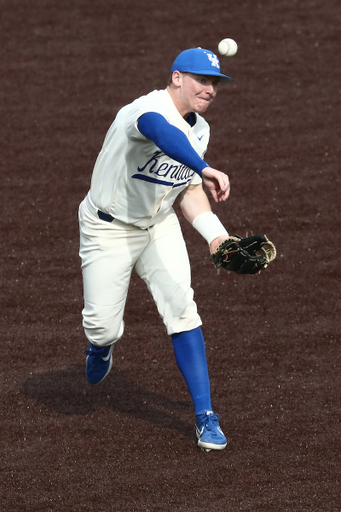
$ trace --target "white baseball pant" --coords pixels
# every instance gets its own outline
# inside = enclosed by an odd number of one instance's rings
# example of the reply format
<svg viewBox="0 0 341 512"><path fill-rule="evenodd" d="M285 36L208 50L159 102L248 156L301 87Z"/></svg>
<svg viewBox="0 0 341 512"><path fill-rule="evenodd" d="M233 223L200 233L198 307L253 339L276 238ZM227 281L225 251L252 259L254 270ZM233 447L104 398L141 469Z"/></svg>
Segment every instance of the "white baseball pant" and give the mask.
<svg viewBox="0 0 341 512"><path fill-rule="evenodd" d="M84 296L83 325L86 336L90 342L97 346L105 346L115 342L121 337L124 331L124 312L131 275L133 268L145 282L154 300L169 335L195 329L202 323L197 311L197 306L193 299L194 294L191 285L190 266L186 247L177 216L173 210L162 221L147 229L143 229L114 220L110 223L98 218L97 212L87 196L79 207L80 243L80 252L83 280Z"/></svg>

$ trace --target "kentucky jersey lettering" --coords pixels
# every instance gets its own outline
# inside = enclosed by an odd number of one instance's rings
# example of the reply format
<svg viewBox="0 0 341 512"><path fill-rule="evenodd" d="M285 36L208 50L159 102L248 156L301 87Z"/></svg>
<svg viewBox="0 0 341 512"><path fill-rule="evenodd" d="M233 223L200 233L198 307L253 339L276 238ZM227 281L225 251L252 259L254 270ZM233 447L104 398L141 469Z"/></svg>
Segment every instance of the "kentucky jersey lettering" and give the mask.
<svg viewBox="0 0 341 512"><path fill-rule="evenodd" d="M190 181L194 174L194 171L182 164L173 165L173 163L165 162L159 163L160 157L167 157L162 151L156 151L151 159L142 167L137 168L139 174L134 174L132 178L168 186L178 186L186 184ZM159 179L158 177L166 178L167 177L169 181ZM150 178L151 173L155 174L157 177Z"/></svg>

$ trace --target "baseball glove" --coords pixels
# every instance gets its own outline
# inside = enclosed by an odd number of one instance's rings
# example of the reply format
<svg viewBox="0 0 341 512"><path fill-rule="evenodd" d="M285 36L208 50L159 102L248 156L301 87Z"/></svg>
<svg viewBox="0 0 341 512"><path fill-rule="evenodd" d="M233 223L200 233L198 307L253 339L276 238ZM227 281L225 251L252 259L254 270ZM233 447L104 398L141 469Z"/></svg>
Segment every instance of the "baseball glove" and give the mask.
<svg viewBox="0 0 341 512"><path fill-rule="evenodd" d="M232 271L238 274L254 274L267 267L269 263L275 259L276 255L276 249L273 243L264 235L255 235L244 238L237 235L230 237L219 245L211 255L212 262L216 266L218 275L221 267L227 270Z"/></svg>

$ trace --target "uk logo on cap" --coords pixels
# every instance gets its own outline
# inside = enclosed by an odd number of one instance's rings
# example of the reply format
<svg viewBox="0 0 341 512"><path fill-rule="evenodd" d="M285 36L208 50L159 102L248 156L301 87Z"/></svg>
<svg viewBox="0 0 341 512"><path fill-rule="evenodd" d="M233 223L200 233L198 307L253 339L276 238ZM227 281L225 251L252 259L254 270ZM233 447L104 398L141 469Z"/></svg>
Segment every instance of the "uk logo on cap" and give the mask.
<svg viewBox="0 0 341 512"><path fill-rule="evenodd" d="M220 71L220 64L218 59L216 55L214 54L207 53L205 52L207 54L208 58L210 61L212 66L213 66L219 69Z"/></svg>

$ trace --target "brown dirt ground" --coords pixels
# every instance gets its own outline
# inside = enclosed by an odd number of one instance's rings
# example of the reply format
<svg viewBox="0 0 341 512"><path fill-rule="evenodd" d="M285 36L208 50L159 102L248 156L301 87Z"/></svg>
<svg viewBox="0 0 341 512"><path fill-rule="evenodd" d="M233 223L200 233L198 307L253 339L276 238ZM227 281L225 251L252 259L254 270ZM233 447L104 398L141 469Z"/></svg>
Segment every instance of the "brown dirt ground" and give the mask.
<svg viewBox="0 0 341 512"><path fill-rule="evenodd" d="M295 0L222 2L146 0L2 0L0 41L1 149L1 341L1 510L8 512L31 511L218 511L340 511L340 383L340 186L339 170L341 83L340 60L341 17L338 0ZM126 333L115 349L114 370L101 386L91 387L85 379L85 339L81 325L82 287L78 253L77 207L87 191L94 162L107 129L119 107L154 88L164 88L172 61L180 50L197 45L216 50L219 40L226 36L236 38L240 49L235 57L222 60L222 70L236 79L232 86L223 86L206 116L213 132L207 160L230 175L232 185L231 198L222 206L212 206L231 233L264 232L278 245L278 258L268 270L256 276L215 275L205 243L191 227L182 222L192 264L196 298L204 324L214 406L230 443L222 453L203 453L196 447L191 401L175 364L171 344L149 294L139 280L133 277L126 314Z"/></svg>

